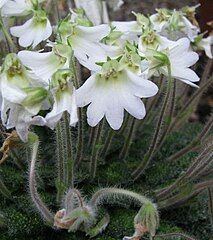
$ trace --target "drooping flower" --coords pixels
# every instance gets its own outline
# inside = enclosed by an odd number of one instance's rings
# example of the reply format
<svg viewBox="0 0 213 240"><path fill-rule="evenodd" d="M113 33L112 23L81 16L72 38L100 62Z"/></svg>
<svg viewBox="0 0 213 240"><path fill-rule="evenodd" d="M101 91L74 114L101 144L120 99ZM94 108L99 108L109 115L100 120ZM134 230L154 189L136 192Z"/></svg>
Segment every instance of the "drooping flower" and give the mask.
<svg viewBox="0 0 213 240"><path fill-rule="evenodd" d="M147 80L140 77L126 68L126 64L122 64L116 60L110 60L105 63L100 68L99 72L94 73L77 91L77 104L80 108L89 104L87 111L87 117L89 125L93 127L97 125L102 119L105 116L109 124L114 130L118 130L121 126L123 121L124 113L124 109L128 112L133 116L138 119L143 119L146 113L144 104L140 98L153 96L157 93L158 89L156 85L150 81Z"/></svg>
<svg viewBox="0 0 213 240"><path fill-rule="evenodd" d="M18 56L25 66L32 70L33 73L41 79L43 79L46 84L47 85L48 85L50 81L53 74L59 69L65 69L69 67L70 58L72 53L72 51L70 47L66 45L62 44L54 44L51 52L37 52L29 51L25 50L18 53Z"/></svg>
<svg viewBox="0 0 213 240"><path fill-rule="evenodd" d="M70 125L74 127L78 120L77 111L75 92L75 89L71 81L72 75L72 73L68 70L58 70L54 75L52 78L51 86L51 90L53 95L54 100L53 107L50 113L47 114L45 118L47 122L46 125L52 129L54 129L57 123L62 117L63 113L65 112L69 113L70 117Z"/></svg>
<svg viewBox="0 0 213 240"><path fill-rule="evenodd" d="M162 35L168 37L168 38L173 40L177 40L184 37L188 37L191 40L198 35L199 31L200 31L199 27L192 24L184 15L181 11L175 11L177 10L172 11L172 12L166 9L158 9L158 13L151 16L150 19L153 24L155 30Z"/></svg>
<svg viewBox="0 0 213 240"><path fill-rule="evenodd" d="M15 54L8 54L4 62L0 76L0 80L1 110L1 119L3 124L7 129L16 128L17 133L23 141L27 141L28 132L30 125L45 125L45 120L41 117L37 115L42 108L43 102L47 96L47 91L43 87L33 83L34 80L30 78L30 76L25 68Z"/></svg>
<svg viewBox="0 0 213 240"><path fill-rule="evenodd" d="M34 48L40 43L43 41L48 39L52 33L52 28L50 23L46 15L45 11L40 10L35 12L33 18L30 19L22 25L20 26L15 26L10 28L10 31L12 35L19 38L19 44L23 47L28 47L32 45L33 49Z"/></svg>
<svg viewBox="0 0 213 240"><path fill-rule="evenodd" d="M105 58L106 54L106 52L100 45L100 41L110 33L110 28L108 25L104 24L97 26L87 26L79 25L78 22L72 22L69 20L65 20L60 23L60 24L58 28L59 39L65 44L69 43L71 46L74 52L75 57L80 61L87 61L87 59L91 57L94 59L101 59ZM81 24L83 24L82 22L81 20Z"/></svg>
<svg viewBox="0 0 213 240"><path fill-rule="evenodd" d="M40 0L36 1L32 0L7 0L2 9L1 15L9 17L12 16L24 16L29 14L33 12L33 11L37 6L37 4L44 1L45 0Z"/></svg>
<svg viewBox="0 0 213 240"><path fill-rule="evenodd" d="M166 49L163 51L148 50L146 53L146 57L149 62L148 72L149 72L148 76L152 75L156 75L162 74L166 76L169 76L170 72L169 74L168 68L168 66L171 72L171 77L178 79L192 86L197 87L197 85L193 83L195 82L199 82L199 78L195 72L191 69L189 67L193 65L197 62L199 58L198 54L190 50L190 43L189 39L185 38L182 38L176 42L176 46L170 49Z"/></svg>
<svg viewBox="0 0 213 240"><path fill-rule="evenodd" d="M160 51L161 50L174 47L176 44L176 42L170 40L165 37L162 36L151 29L147 29L141 36L139 39L138 46L139 53L140 53L143 57L147 49L151 49Z"/></svg>
<svg viewBox="0 0 213 240"><path fill-rule="evenodd" d="M201 34L197 36L192 42L192 47L196 50L201 51L199 50L204 50L206 55L210 58L212 59L213 58L212 51L213 40L213 36L211 35L206 38L203 38L203 34Z"/></svg>

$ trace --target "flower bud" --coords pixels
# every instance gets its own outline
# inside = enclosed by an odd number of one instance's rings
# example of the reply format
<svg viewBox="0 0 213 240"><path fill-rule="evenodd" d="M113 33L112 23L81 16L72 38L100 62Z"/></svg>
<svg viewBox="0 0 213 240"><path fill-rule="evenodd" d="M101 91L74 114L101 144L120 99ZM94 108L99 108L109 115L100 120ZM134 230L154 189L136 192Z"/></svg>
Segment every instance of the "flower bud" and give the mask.
<svg viewBox="0 0 213 240"><path fill-rule="evenodd" d="M159 223L159 216L158 211L156 205L151 202L148 202L144 204L139 211L134 220L136 231L139 232L141 231L141 235L142 237L145 232L148 232L152 235L150 236L155 236Z"/></svg>

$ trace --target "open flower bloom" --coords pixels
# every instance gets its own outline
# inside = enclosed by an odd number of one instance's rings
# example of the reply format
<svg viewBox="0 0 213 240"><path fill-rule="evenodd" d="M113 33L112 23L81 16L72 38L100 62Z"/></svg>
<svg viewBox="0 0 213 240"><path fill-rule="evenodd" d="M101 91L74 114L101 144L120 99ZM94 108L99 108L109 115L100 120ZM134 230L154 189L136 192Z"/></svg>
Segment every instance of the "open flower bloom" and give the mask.
<svg viewBox="0 0 213 240"><path fill-rule="evenodd" d="M53 74L59 69L62 69L70 67L69 66L70 59L72 52L70 47L66 45L62 44L55 44L52 48L52 52L37 52L29 51L25 50L18 53L18 56L24 65L31 69L34 74L39 78L44 80L47 86L48 85L50 81Z"/></svg>
<svg viewBox="0 0 213 240"><path fill-rule="evenodd" d="M19 44L23 47L28 47L32 45L33 49L34 48L40 43L45 40L49 38L52 33L52 28L50 23L44 11L37 11L33 17L26 22L21 26L15 26L10 28L10 31L12 35L19 38Z"/></svg>
<svg viewBox="0 0 213 240"><path fill-rule="evenodd" d="M3 7L1 12L3 16L8 16L6 17L13 16L24 16L30 14L34 8L33 0L7 0L5 5ZM38 0L38 3L44 1L42 0Z"/></svg>
<svg viewBox="0 0 213 240"><path fill-rule="evenodd" d="M65 44L69 43L71 46L74 52L75 57L80 61L85 61L89 58L91 57L95 60L96 59L102 59L106 56L106 52L100 45L100 41L110 33L110 28L108 25L104 24L97 26L87 26L78 25L77 23L68 21L64 21L59 25L58 29L59 33L59 39ZM85 24L86 25L87 21Z"/></svg>
<svg viewBox="0 0 213 240"><path fill-rule="evenodd" d="M23 142L27 142L28 139L29 129L31 125L43 126L47 123L46 122L44 118L40 116L35 116L33 115L29 112L22 106L18 104L15 104L10 102L5 99L2 103L1 110L1 115L2 121L4 125L7 129L10 129L15 128L20 138Z"/></svg>
<svg viewBox="0 0 213 240"><path fill-rule="evenodd" d="M150 21L151 21L153 25L153 29L170 39L175 40L179 39L183 37L187 37L191 40L195 37L196 37L200 30L197 26L193 25L184 15L181 11L170 11L167 9L158 9L157 12L159 13L151 15L150 17Z"/></svg>
<svg viewBox="0 0 213 240"><path fill-rule="evenodd" d="M111 60L103 64L99 71L93 74L77 91L77 106L81 107L85 106L89 104L87 111L87 116L89 125L93 127L97 125L102 119L105 115L107 120L110 125L114 130L118 130L121 126L123 121L124 113L124 109L136 118L139 119L143 119L146 113L144 104L140 98L154 96L158 90L157 86L152 82L142 78L128 69L125 64L122 64L116 60Z"/></svg>
<svg viewBox="0 0 213 240"><path fill-rule="evenodd" d="M155 74L159 74L159 73L167 76L169 75L168 70L168 66L170 67L171 73L171 77L178 79L192 86L197 87L197 85L193 83L195 82L199 82L199 78L195 72L191 69L189 67L193 65L197 62L199 58L198 54L190 50L190 43L189 39L185 38L182 38L176 42L176 46L170 49L166 49L163 51L158 51L148 50L146 54L146 57L150 63L148 71L149 71L149 76Z"/></svg>
<svg viewBox="0 0 213 240"><path fill-rule="evenodd" d="M31 124L42 125L45 121L40 116L36 116L42 107L43 102L47 96L47 92L43 87L33 86L33 79L30 78L27 71L21 63L15 54L8 54L5 59L0 77L0 81L1 91L0 93L1 97L1 117L3 125L8 129L15 127L20 137L23 141L27 141L28 129Z"/></svg>
<svg viewBox="0 0 213 240"><path fill-rule="evenodd" d="M138 46L138 50L141 55L144 56L148 48L149 49L157 50L159 51L163 49L169 48L169 49L175 46L176 44L176 42L170 40L158 34L154 31L149 29L147 29L142 35L139 39Z"/></svg>
<svg viewBox="0 0 213 240"><path fill-rule="evenodd" d="M206 38L203 38L203 34L198 35L192 42L192 46L196 49L194 50L204 50L206 55L211 59L213 58L212 52L213 36L211 35Z"/></svg>
<svg viewBox="0 0 213 240"><path fill-rule="evenodd" d="M45 118L47 122L46 125L52 129L54 129L59 120L61 119L64 112L65 112L69 113L70 117L70 125L73 126L78 122L77 109L75 95L75 89L73 85L70 80L71 79L71 75L70 70L58 70L54 75L52 79L52 88L53 96L54 100L53 107L50 113L47 114Z"/></svg>
<svg viewBox="0 0 213 240"><path fill-rule="evenodd" d="M154 14L150 16L150 21L151 21L153 25L153 29L157 32L159 33L160 32L164 29L165 25L167 24L169 19L171 16L171 14L169 10L167 9L161 8L163 9L156 9L157 13Z"/></svg>

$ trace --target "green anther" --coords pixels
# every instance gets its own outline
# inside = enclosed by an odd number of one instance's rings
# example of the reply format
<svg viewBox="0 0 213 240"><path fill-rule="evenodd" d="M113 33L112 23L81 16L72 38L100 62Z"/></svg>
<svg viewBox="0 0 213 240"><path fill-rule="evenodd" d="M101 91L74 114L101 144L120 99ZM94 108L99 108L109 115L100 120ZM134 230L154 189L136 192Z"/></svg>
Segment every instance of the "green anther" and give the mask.
<svg viewBox="0 0 213 240"><path fill-rule="evenodd" d="M35 26L39 26L44 25L47 23L47 15L45 11L41 10L36 10L38 11L34 11L33 23Z"/></svg>
<svg viewBox="0 0 213 240"><path fill-rule="evenodd" d="M68 82L70 82L73 77L73 73L69 70L71 69L61 69L63 70L59 70L53 75L51 85L52 88L56 88L61 91L66 90Z"/></svg>

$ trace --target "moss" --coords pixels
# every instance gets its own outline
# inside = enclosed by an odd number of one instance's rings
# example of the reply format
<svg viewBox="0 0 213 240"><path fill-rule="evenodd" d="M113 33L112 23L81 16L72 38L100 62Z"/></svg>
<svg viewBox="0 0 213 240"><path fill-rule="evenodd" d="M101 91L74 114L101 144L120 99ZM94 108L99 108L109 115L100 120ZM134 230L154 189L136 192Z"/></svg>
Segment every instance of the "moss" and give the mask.
<svg viewBox="0 0 213 240"><path fill-rule="evenodd" d="M86 194L90 195L99 186L121 186L152 197L155 189L169 184L187 168L196 153L192 153L185 156L172 163L165 163L165 158L183 147L195 137L201 128L200 124L188 124L181 131L171 134L147 170L137 183L129 182L131 172L140 162L149 144L150 138L150 134L153 130L151 125L144 126L142 130L142 136L134 141L132 145L129 157L125 161L118 159L118 150L121 146L121 137L116 136L115 142L106 161L100 161L97 177L94 182L89 182L85 171L78 173L78 187ZM0 171L2 179L12 193L12 199L5 199L0 194L0 208L4 216L5 227L0 230L0 240L6 240L15 239L22 240L82 240L89 239L82 232L70 233L66 231L57 231L50 228L45 225L39 215L35 210L28 194L27 185L27 175L26 171L20 171L14 166L11 160L3 165ZM185 232L189 232L202 240L208 239L211 235L209 218L207 208L206 196L192 199L189 203L177 209L170 209L161 213L161 224L158 233L167 233L180 231ZM110 223L106 230L101 234L93 239L97 240L114 240L121 239L125 236L131 236L134 232L134 227L133 220L136 214L139 209L134 207L124 200L120 202L119 208L115 203L113 206L105 206L110 214ZM55 168L53 143L43 145L40 151L40 163L39 170L38 189L44 202L54 211L58 210L55 200ZM49 136L43 136L43 142ZM85 168L87 168L89 162L85 162Z"/></svg>

